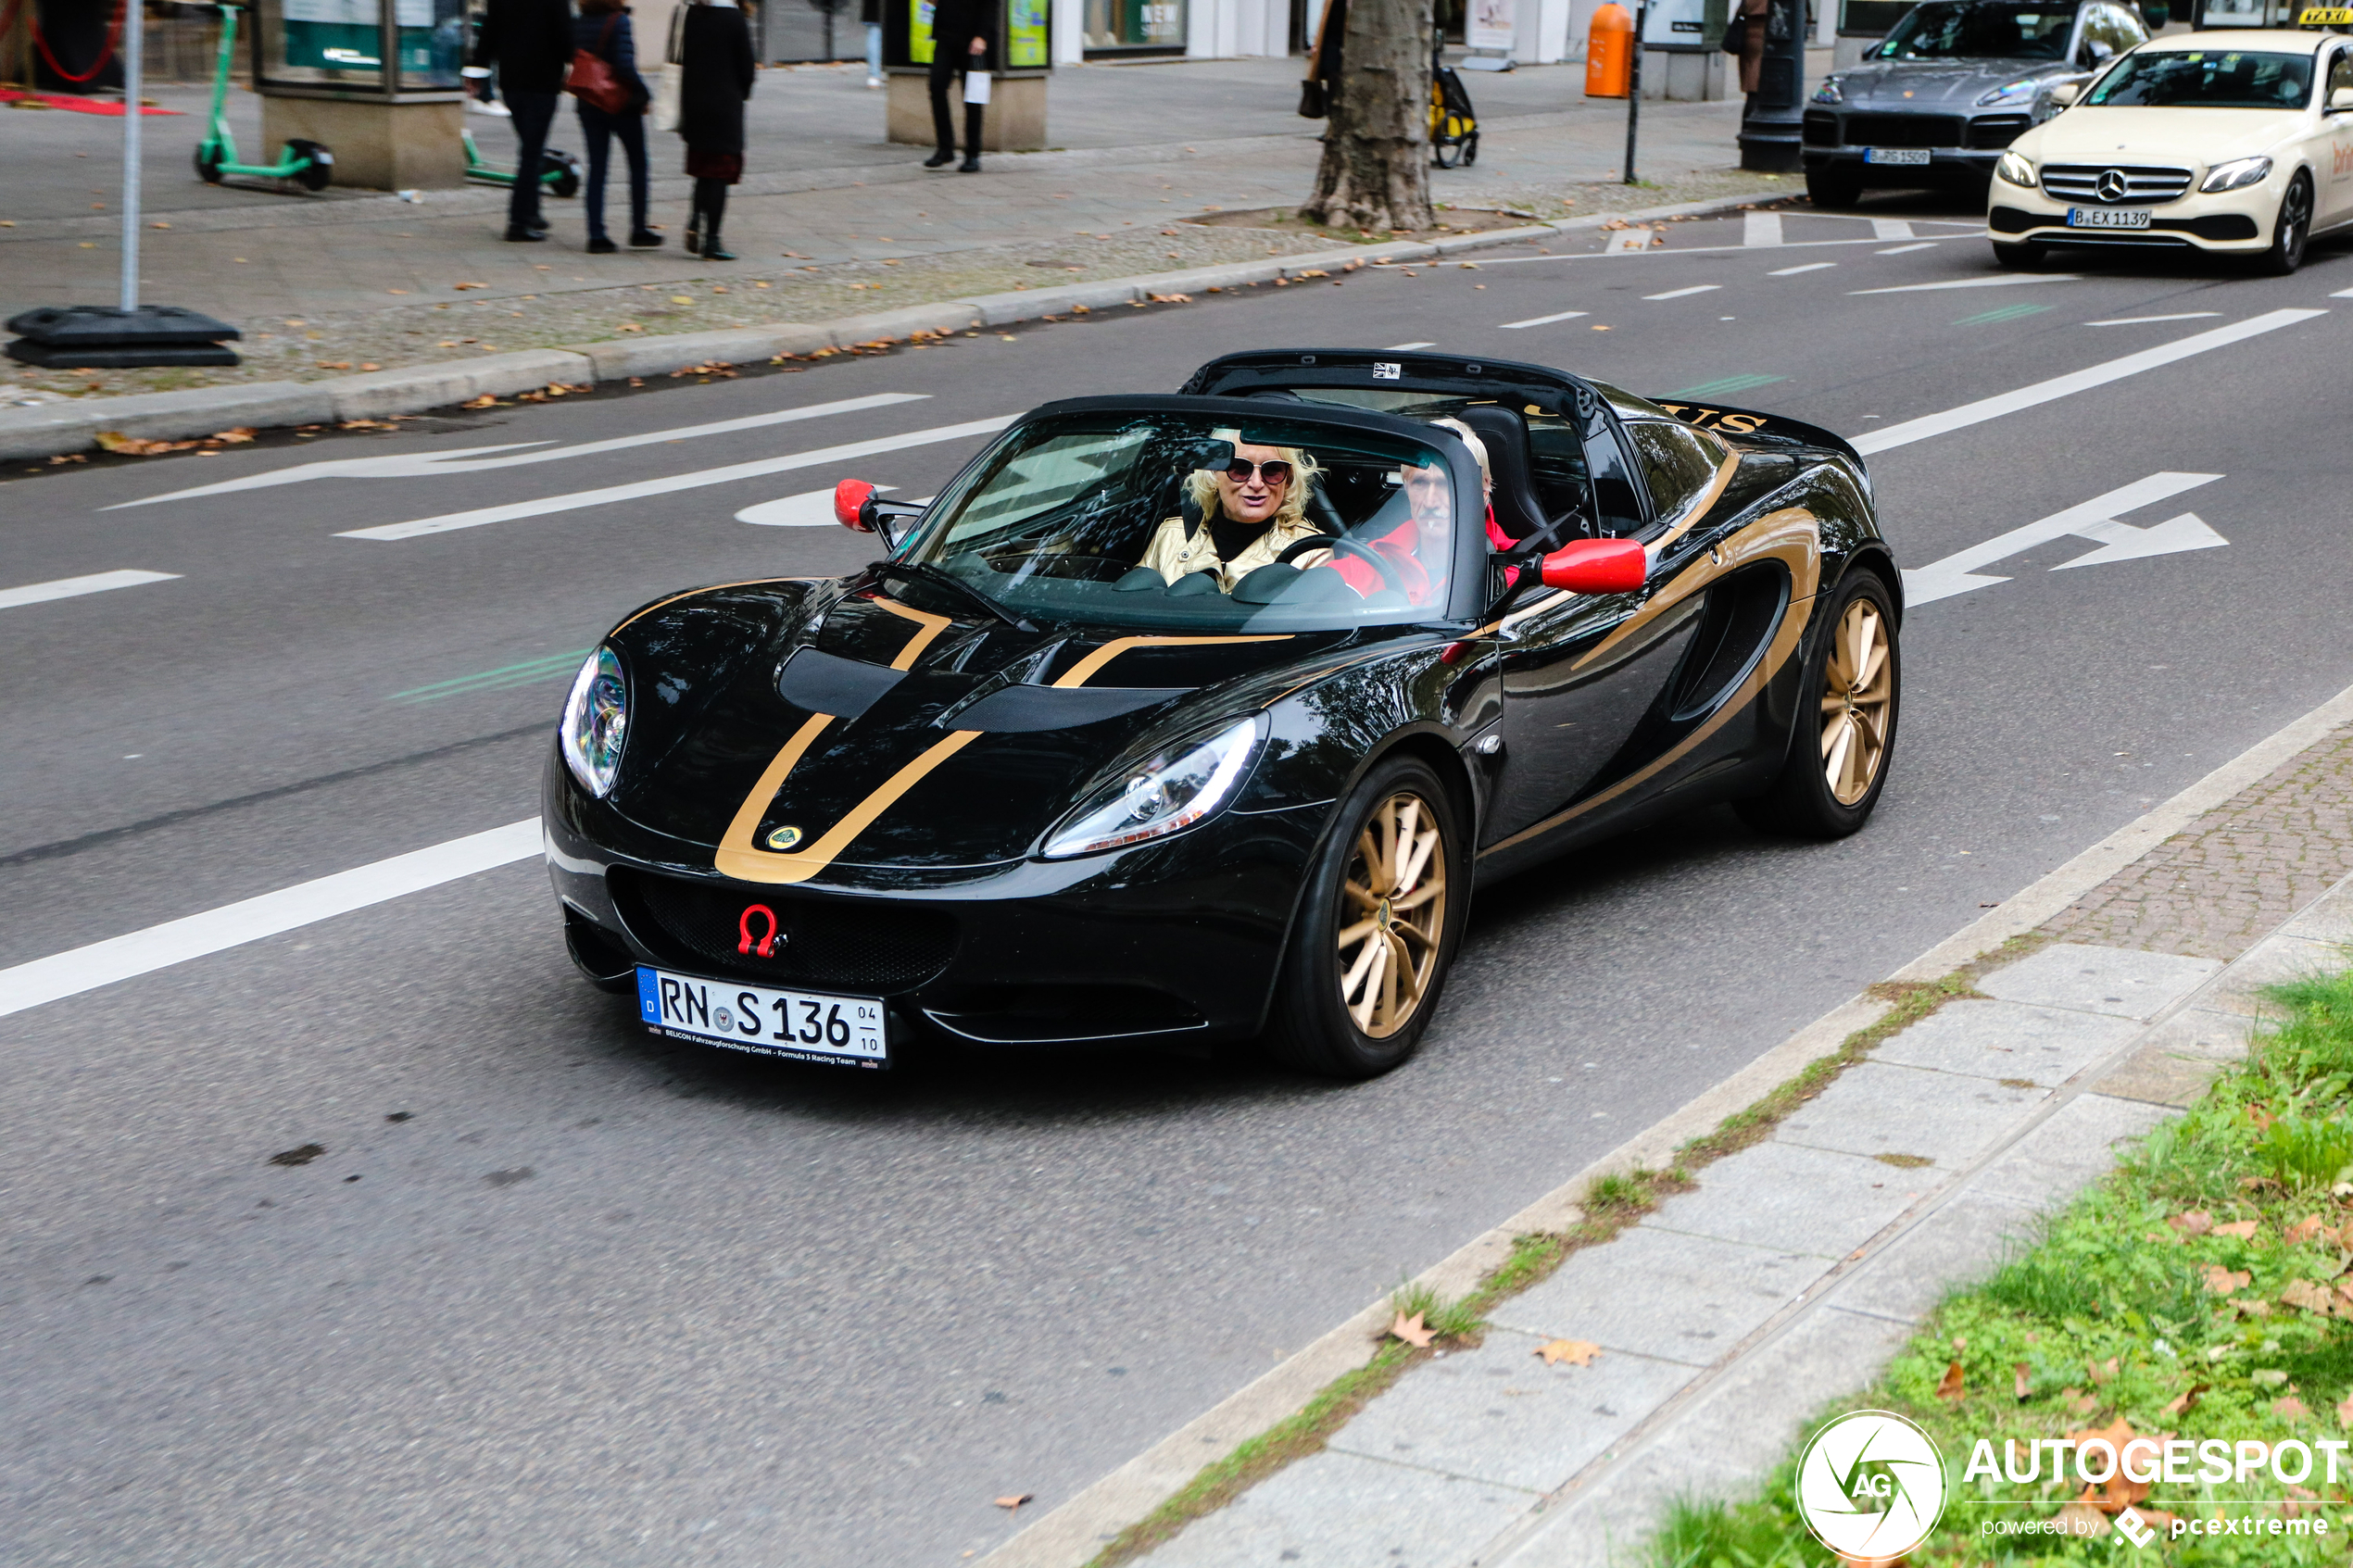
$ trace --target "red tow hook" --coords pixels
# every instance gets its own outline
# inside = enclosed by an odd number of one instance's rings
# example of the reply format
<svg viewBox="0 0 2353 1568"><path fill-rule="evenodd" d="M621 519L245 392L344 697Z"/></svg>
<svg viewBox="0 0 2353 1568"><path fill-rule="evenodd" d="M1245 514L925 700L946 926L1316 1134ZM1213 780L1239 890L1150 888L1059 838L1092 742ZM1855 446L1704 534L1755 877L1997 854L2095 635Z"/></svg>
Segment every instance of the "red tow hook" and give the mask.
<svg viewBox="0 0 2353 1568"><path fill-rule="evenodd" d="M739 918L739 941L737 950L741 955L754 953L762 958L773 956L774 943L778 930L778 923L774 911L764 905L754 905L747 908ZM766 934L755 941L751 932L750 921L754 915L763 916L767 923Z"/></svg>

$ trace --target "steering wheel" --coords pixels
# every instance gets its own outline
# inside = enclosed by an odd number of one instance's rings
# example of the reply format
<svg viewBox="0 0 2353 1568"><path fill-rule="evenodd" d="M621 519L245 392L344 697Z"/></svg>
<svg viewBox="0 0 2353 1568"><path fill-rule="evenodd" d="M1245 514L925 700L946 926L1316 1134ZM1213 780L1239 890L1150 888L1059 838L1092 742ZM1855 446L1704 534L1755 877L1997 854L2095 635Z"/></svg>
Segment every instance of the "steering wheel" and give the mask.
<svg viewBox="0 0 2353 1568"><path fill-rule="evenodd" d="M1277 558L1280 564L1290 564L1294 557L1316 548L1345 552L1364 560L1377 571L1386 588L1405 595L1405 586L1392 564L1378 552L1358 542L1329 534L1315 534L1295 541L1281 551Z"/></svg>

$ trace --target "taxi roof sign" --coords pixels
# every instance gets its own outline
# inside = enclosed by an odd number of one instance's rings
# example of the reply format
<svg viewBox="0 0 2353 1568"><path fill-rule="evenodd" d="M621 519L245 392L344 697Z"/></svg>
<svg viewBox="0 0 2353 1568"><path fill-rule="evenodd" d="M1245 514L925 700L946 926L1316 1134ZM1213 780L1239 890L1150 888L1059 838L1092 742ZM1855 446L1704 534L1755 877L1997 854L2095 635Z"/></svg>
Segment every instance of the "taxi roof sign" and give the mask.
<svg viewBox="0 0 2353 1568"><path fill-rule="evenodd" d="M2309 6L2298 14L2297 26L2304 28L2332 28L2353 27L2353 6Z"/></svg>

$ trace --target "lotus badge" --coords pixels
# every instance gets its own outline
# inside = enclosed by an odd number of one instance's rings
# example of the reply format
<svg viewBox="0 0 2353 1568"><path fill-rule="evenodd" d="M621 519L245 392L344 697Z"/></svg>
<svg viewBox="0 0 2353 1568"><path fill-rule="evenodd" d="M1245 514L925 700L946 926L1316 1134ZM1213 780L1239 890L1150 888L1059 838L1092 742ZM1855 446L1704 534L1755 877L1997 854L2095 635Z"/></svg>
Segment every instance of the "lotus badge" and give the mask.
<svg viewBox="0 0 2353 1568"><path fill-rule="evenodd" d="M793 848L802 840L802 830L793 825L784 825L774 829L767 836L766 842L771 849L786 851Z"/></svg>

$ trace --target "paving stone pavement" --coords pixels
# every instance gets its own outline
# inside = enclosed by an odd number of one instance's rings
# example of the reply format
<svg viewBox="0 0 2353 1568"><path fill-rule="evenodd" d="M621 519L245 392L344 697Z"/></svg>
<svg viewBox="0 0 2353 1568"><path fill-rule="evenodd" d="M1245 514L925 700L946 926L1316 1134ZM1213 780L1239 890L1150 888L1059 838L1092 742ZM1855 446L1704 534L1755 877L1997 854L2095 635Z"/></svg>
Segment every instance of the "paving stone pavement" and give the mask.
<svg viewBox="0 0 2353 1568"><path fill-rule="evenodd" d="M2353 733L2338 733L2211 812L2049 922L2044 945L1978 980L1979 997L1956 1001L1889 1039L1755 1146L1702 1169L1696 1189L1670 1198L1610 1244L1574 1254L1550 1278L1494 1309L1481 1344L1420 1363L1335 1435L1324 1451L1288 1468L1148 1555L1155 1568L1386 1563L1422 1568L1607 1568L1626 1562L1676 1496L1737 1496L1783 1458L1812 1419L1870 1381L1948 1289L1982 1276L2045 1215L2112 1169L2117 1150L2193 1100L2223 1063L2244 1056L2267 984L2345 965L2353 935ZM1589 1339L1603 1348L1590 1366L1544 1365L1534 1348L1550 1337Z"/></svg>

